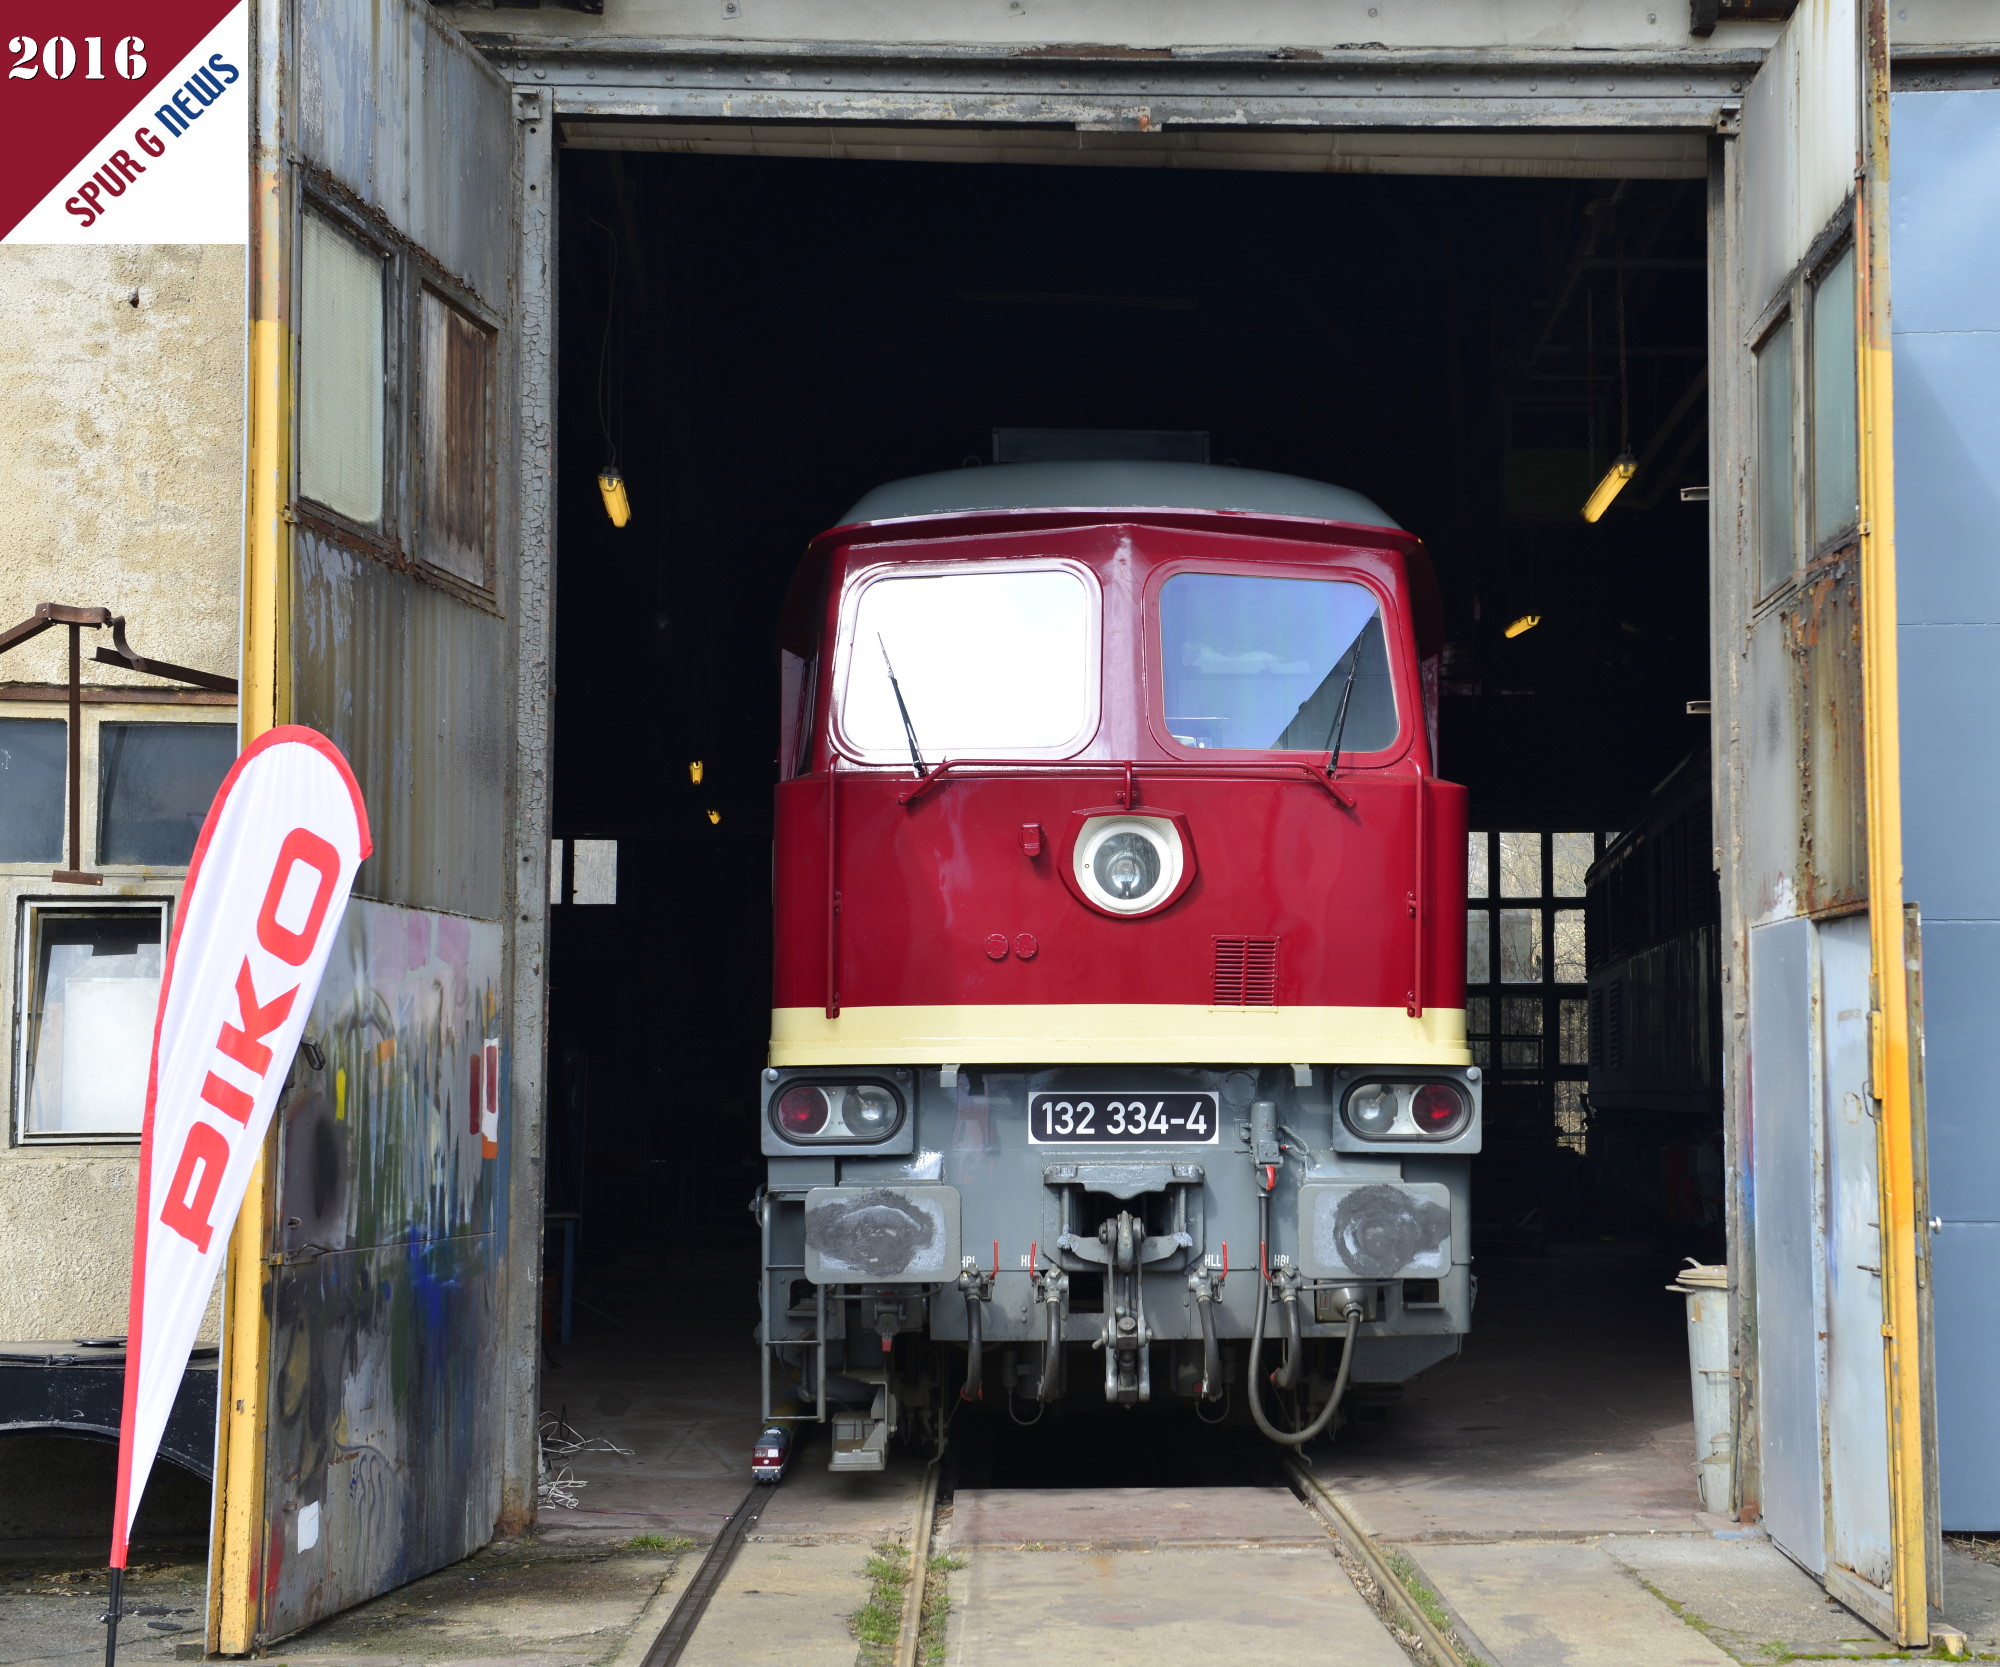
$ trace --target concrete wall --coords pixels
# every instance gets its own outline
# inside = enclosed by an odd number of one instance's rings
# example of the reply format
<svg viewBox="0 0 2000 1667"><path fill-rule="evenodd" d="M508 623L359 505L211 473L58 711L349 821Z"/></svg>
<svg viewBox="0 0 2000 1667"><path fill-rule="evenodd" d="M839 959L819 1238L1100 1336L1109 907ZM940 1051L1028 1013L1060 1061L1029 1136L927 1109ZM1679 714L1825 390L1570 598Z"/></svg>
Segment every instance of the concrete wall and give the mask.
<svg viewBox="0 0 2000 1667"><path fill-rule="evenodd" d="M1992 855L1992 831L2000 817L2000 735L1991 718L2000 701L2000 285L2000 90L1897 94L1893 106L1893 278L1897 528L1906 892L1923 919L1930 1202L1940 1225L1933 1240L1942 1510L1945 1529L2000 1529L2000 1430L1992 1415L1993 1386L2000 1378L2000 1119L1988 1051L2000 1002L2000 866Z"/></svg>
<svg viewBox="0 0 2000 1667"><path fill-rule="evenodd" d="M442 8L461 29L543 40L707 40L763 43L844 41L903 45L1085 43L1144 49L1245 46L1339 47L1702 48L1688 33L1688 0L1258 0L1216 5L1212 0L934 0L920 5L901 0L741 0L733 13L719 0L607 0L600 16L547 6L532 10L470 5ZM1717 45L1767 44L1778 33L1776 24L1731 24L1709 38ZM1934 15L1954 12L1963 0L1902 0L1902 9Z"/></svg>
<svg viewBox="0 0 2000 1667"><path fill-rule="evenodd" d="M0 588L0 629L27 617L39 601L106 607L127 617L132 645L141 654L232 676L237 671L243 482L244 260L240 246L104 247L0 246ZM174 895L180 869L109 868L103 888L52 884L47 863L0 863L0 1002L8 1044L0 1091L0 1341L124 1333L136 1170L135 1141L25 1146L17 1134L15 1024L20 898ZM133 691L134 702L85 708L85 833L94 825L95 727L104 720L235 721L231 705L167 707L145 701L143 691L166 688L159 680L89 661L90 647L109 633L85 632L85 685ZM18 687L66 680L66 632L54 631L0 658L0 693L41 697L0 699L0 717L63 717L66 709L50 690Z"/></svg>

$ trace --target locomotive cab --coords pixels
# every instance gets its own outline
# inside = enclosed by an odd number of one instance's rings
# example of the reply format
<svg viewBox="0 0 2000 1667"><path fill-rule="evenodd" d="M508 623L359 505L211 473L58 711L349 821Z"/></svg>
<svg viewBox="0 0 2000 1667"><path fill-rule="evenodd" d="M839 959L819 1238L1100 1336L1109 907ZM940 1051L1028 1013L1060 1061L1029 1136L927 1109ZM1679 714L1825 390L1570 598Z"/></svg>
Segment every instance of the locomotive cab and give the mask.
<svg viewBox="0 0 2000 1667"><path fill-rule="evenodd" d="M1481 1140L1481 1080L1465 1044L1466 794L1434 776L1439 607L1422 545L1357 492L1237 467L1129 462L997 465L899 481L873 491L806 552L781 627L784 722L776 810L774 1016L759 1100L769 1180L759 1199L765 1414L832 1421L834 1468L877 1468L897 1427L933 1428L950 1397L1009 1398L1020 1411L1078 1394L1122 1404L1178 1397L1210 1421L1241 1417L1294 1446L1331 1426L1348 1385L1396 1385L1453 1357L1469 1323L1468 1168Z"/></svg>

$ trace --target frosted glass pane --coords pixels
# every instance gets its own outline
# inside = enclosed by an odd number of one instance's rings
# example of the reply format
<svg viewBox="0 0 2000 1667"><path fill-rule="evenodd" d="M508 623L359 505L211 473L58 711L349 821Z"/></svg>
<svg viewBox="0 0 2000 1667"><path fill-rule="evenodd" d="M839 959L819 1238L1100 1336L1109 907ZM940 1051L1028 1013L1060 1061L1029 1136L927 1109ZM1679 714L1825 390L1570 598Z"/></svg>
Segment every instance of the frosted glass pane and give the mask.
<svg viewBox="0 0 2000 1667"><path fill-rule="evenodd" d="M420 300L420 356L422 365L418 468L421 492L424 555L428 561L478 586L490 587L489 556L490 518L488 498L490 480L488 436L492 342L485 330L427 290Z"/></svg>
<svg viewBox="0 0 2000 1667"><path fill-rule="evenodd" d="M67 727L62 720L0 718L0 862L60 862L62 858L67 758Z"/></svg>
<svg viewBox="0 0 2000 1667"><path fill-rule="evenodd" d="M24 1132L30 1135L136 1135L140 1129L162 965L164 911L157 906L126 909L32 910L30 916L29 974L18 1021L23 1044Z"/></svg>
<svg viewBox="0 0 2000 1667"><path fill-rule="evenodd" d="M1467 874L1469 898L1485 898L1488 894L1488 834L1482 831L1468 833L1468 865Z"/></svg>
<svg viewBox="0 0 2000 1667"><path fill-rule="evenodd" d="M61 1069L60 1129L64 1132L132 1132L143 1109L159 978L113 977L71 978L66 986Z"/></svg>
<svg viewBox="0 0 2000 1667"><path fill-rule="evenodd" d="M572 902L585 905L610 905L617 903L617 872L618 842L613 840L577 839L574 844Z"/></svg>
<svg viewBox="0 0 2000 1667"><path fill-rule="evenodd" d="M1485 910L1474 909L1468 911L1467 946L1467 983L1473 985L1483 985L1491 982L1489 926L1490 918Z"/></svg>
<svg viewBox="0 0 2000 1667"><path fill-rule="evenodd" d="M163 866L188 865L204 818L237 752L235 726L226 724L104 723L99 728L99 860L106 863Z"/></svg>
<svg viewBox="0 0 2000 1667"><path fill-rule="evenodd" d="M1539 910L1502 910L1499 916L1500 981L1504 983L1538 983L1542 976L1541 914Z"/></svg>
<svg viewBox="0 0 2000 1667"><path fill-rule="evenodd" d="M1820 280L1814 295L1812 361L1813 532L1816 544L1826 541L1855 522L1858 512L1858 400L1855 325L1854 253L1851 247Z"/></svg>
<svg viewBox="0 0 2000 1667"><path fill-rule="evenodd" d="M1502 896L1512 898L1535 898L1542 895L1542 835L1537 832L1504 832L1499 835L1500 890Z"/></svg>
<svg viewBox="0 0 2000 1667"><path fill-rule="evenodd" d="M384 354L383 268L378 258L316 216L307 215L304 226L300 296L299 442L301 495L360 523L378 523L383 512Z"/></svg>
<svg viewBox="0 0 2000 1667"><path fill-rule="evenodd" d="M1756 355L1757 440L1756 475L1756 539L1759 556L1760 594L1770 592L1788 578L1795 566L1794 507L1793 364L1792 325L1788 319L1776 329Z"/></svg>
<svg viewBox="0 0 2000 1667"><path fill-rule="evenodd" d="M1555 960L1554 979L1560 983L1583 983L1586 979L1586 928L1585 911L1580 909L1555 910L1553 926Z"/></svg>
<svg viewBox="0 0 2000 1667"><path fill-rule="evenodd" d="M1564 897L1583 896L1585 891L1585 877L1594 860L1594 835L1586 833L1557 833L1552 836L1553 895Z"/></svg>

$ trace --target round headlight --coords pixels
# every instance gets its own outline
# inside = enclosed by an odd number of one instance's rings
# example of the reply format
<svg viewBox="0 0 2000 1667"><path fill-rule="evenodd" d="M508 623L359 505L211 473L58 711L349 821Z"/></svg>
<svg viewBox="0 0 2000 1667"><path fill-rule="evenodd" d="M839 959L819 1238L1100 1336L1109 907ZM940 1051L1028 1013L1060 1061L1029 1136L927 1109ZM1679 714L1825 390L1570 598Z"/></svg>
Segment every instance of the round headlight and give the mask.
<svg viewBox="0 0 2000 1667"><path fill-rule="evenodd" d="M1076 844L1074 869L1077 885L1091 902L1111 913L1136 914L1158 907L1176 891L1182 877L1184 858L1180 837L1172 821L1157 817L1116 816L1091 819L1085 823Z"/></svg>
<svg viewBox="0 0 2000 1667"><path fill-rule="evenodd" d="M1429 1083L1419 1087L1411 1097L1411 1115L1419 1132L1428 1138L1447 1138L1460 1132L1468 1116L1467 1102L1456 1086L1449 1083Z"/></svg>
<svg viewBox="0 0 2000 1667"><path fill-rule="evenodd" d="M1141 899L1157 885L1161 868L1159 852L1151 840L1135 832L1125 831L1113 834L1099 843L1092 860L1093 873L1104 890L1122 902Z"/></svg>
<svg viewBox="0 0 2000 1667"><path fill-rule="evenodd" d="M1381 1138L1388 1135L1396 1122L1397 1104L1394 1091L1385 1085L1371 1084L1357 1088L1347 1099L1343 1112L1345 1120L1354 1132L1365 1137Z"/></svg>
<svg viewBox="0 0 2000 1667"><path fill-rule="evenodd" d="M887 1090L870 1084L848 1089L843 1110L843 1119L850 1133L858 1138L871 1138L885 1133L894 1125L897 1104Z"/></svg>
<svg viewBox="0 0 2000 1667"><path fill-rule="evenodd" d="M778 1122L783 1133L792 1136L811 1136L820 1133L827 1124L830 1110L826 1094L820 1088L801 1084L789 1088L779 1100L777 1110Z"/></svg>

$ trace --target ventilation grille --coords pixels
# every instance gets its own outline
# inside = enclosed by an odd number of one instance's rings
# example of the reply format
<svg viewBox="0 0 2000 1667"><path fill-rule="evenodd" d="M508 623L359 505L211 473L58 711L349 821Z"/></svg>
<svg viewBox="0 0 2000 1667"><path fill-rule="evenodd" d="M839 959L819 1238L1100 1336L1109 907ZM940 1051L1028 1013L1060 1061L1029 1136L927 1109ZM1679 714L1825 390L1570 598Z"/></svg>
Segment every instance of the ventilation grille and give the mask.
<svg viewBox="0 0 2000 1667"><path fill-rule="evenodd" d="M1274 1006L1277 998L1278 937L1219 936L1214 939L1215 949L1213 1005L1220 1007Z"/></svg>

